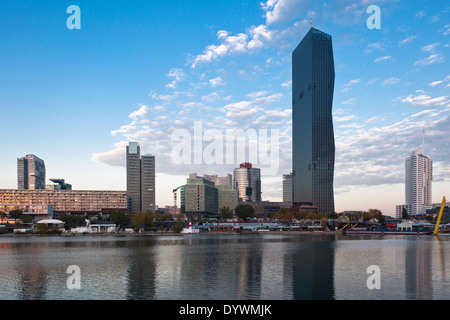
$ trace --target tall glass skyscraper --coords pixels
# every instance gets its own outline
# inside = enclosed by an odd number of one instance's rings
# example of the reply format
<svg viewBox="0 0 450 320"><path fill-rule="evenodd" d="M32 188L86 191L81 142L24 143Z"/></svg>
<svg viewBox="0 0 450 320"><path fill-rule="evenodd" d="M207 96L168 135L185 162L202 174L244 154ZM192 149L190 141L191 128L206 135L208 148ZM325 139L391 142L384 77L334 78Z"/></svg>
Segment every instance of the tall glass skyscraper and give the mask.
<svg viewBox="0 0 450 320"><path fill-rule="evenodd" d="M335 146L332 113L332 108L335 77L332 41L331 36L312 27L292 54L293 130L292 140L293 144L293 203L306 202L318 207L320 212L334 212L334 191L333 187L335 154Z"/></svg>
<svg viewBox="0 0 450 320"><path fill-rule="evenodd" d="M261 202L261 173L259 168L253 168L252 163L242 163L239 168L234 169L234 176L233 185L235 190L238 190L239 194L239 202Z"/></svg>

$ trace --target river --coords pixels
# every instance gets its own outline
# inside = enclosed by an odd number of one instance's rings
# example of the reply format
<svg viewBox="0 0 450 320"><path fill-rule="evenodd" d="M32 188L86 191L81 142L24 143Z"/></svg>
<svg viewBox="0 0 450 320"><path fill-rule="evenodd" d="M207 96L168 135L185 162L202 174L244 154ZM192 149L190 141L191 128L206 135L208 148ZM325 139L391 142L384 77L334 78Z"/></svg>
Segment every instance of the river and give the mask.
<svg viewBox="0 0 450 320"><path fill-rule="evenodd" d="M275 234L222 235L144 236L0 236L0 300L229 300L345 300L349 299L370 300L408 300L412 299L433 300L450 299L450 276L446 274L450 267L450 237L420 236L347 236L336 234L306 233L301 235L285 233ZM79 270L73 274L68 272L69 266L76 266ZM377 283L379 288L369 288L368 282ZM71 288L71 284L76 284L75 276L80 287ZM376 266L378 271L372 272L369 266Z"/></svg>

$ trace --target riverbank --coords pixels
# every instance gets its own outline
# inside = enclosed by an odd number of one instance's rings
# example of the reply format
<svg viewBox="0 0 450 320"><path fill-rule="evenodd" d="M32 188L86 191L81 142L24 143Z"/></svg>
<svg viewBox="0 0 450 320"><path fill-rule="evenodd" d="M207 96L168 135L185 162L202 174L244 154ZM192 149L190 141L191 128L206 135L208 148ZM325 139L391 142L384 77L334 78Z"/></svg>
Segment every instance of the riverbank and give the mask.
<svg viewBox="0 0 450 320"><path fill-rule="evenodd" d="M131 237L160 236L177 236L181 237L186 236L192 236L199 237L207 235L253 235L251 234L260 235L331 235L338 234L338 231L275 231L253 232L244 232L240 233L236 232L212 231L206 232L194 233L154 232L134 233L118 232L120 233L113 232L91 233L63 233L59 234L19 233L9 233L1 234L0 238L5 237L31 237L35 236L40 237L44 236L59 237L74 237L97 236L99 237L104 236Z"/></svg>

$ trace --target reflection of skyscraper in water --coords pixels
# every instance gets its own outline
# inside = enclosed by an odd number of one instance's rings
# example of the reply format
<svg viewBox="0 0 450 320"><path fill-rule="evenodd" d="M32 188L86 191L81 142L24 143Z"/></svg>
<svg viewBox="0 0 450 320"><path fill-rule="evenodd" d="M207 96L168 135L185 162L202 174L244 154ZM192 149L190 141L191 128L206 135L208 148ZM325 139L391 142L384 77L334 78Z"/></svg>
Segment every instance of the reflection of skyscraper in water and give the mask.
<svg viewBox="0 0 450 320"><path fill-rule="evenodd" d="M155 299L156 293L156 283L157 271L154 246L149 245L149 242L136 242L136 246L126 252L130 253L127 258L128 267L127 270L127 299L132 300L150 299Z"/></svg>
<svg viewBox="0 0 450 320"><path fill-rule="evenodd" d="M330 300L334 299L335 292L334 285L334 241L324 241L322 242L307 242L308 247L303 250L297 250L293 259L293 286L294 300Z"/></svg>
<svg viewBox="0 0 450 320"><path fill-rule="evenodd" d="M405 295L407 299L429 300L433 299L432 292L433 294L432 281L432 272L431 263L433 262L432 255L432 247L436 242L424 241L414 241L414 243L411 247L406 249L405 258Z"/></svg>

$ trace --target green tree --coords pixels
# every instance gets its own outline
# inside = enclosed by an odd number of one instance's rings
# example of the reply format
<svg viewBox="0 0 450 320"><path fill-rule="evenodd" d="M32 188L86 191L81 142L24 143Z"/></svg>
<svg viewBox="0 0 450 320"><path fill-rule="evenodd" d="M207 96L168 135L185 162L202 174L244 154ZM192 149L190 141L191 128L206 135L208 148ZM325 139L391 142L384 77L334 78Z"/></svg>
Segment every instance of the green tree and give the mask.
<svg viewBox="0 0 450 320"><path fill-rule="evenodd" d="M222 219L229 219L233 218L233 211L228 207L222 207L220 210L220 214Z"/></svg>
<svg viewBox="0 0 450 320"><path fill-rule="evenodd" d="M330 212L327 214L327 218L330 219L338 219L339 216L338 215L336 212Z"/></svg>
<svg viewBox="0 0 450 320"><path fill-rule="evenodd" d="M402 211L402 219L410 219L410 216L407 212L406 208L403 208Z"/></svg>
<svg viewBox="0 0 450 320"><path fill-rule="evenodd" d="M39 234L48 234L49 232L48 226L46 224L42 223L38 223L37 229Z"/></svg>
<svg viewBox="0 0 450 320"><path fill-rule="evenodd" d="M253 218L254 216L255 209L250 205L248 204L242 204L244 205L239 205L235 208L235 212L236 216L243 220L246 220L250 218Z"/></svg>
<svg viewBox="0 0 450 320"><path fill-rule="evenodd" d="M116 210L112 212L110 216L112 221L116 224L119 229L124 228L126 225L130 220L128 214L119 210Z"/></svg>
<svg viewBox="0 0 450 320"><path fill-rule="evenodd" d="M175 233L179 233L184 229L185 225L183 221L177 221L174 226L173 228Z"/></svg>
<svg viewBox="0 0 450 320"><path fill-rule="evenodd" d="M136 228L142 228L145 224L145 217L144 213L140 212L138 212L134 217L133 223Z"/></svg>
<svg viewBox="0 0 450 320"><path fill-rule="evenodd" d="M14 218L16 223L17 221L17 220L21 218L23 214L22 210L13 210L9 212L9 215L13 220Z"/></svg>

